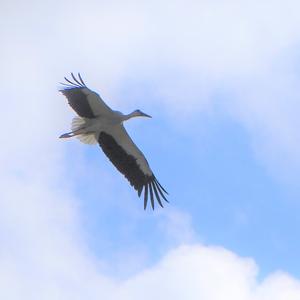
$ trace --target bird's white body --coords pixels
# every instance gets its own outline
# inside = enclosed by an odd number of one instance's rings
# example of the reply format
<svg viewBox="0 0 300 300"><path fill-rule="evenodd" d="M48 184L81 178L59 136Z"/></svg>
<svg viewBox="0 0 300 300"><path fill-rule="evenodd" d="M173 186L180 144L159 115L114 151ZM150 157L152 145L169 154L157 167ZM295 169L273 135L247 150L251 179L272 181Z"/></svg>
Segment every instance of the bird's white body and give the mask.
<svg viewBox="0 0 300 300"><path fill-rule="evenodd" d="M118 112L116 114L112 114L112 117L110 118L106 116L100 116L93 119L84 118L76 117L73 119L71 128L72 132L79 132L75 136L82 142L86 144L97 144L98 142L99 133L104 132L108 133L112 135L118 140L118 144L125 149L130 154L137 158L137 162L143 172L148 175L152 175L152 172L147 161L146 162L142 153L135 145L129 136L126 132L122 124L126 116ZM74 123L76 124L74 127Z"/></svg>
<svg viewBox="0 0 300 300"><path fill-rule="evenodd" d="M144 155L134 143L123 126L123 122L131 118L140 116L149 117L150 116L138 110L126 115L118 111L115 111L108 107L98 94L87 88L79 74L80 81L72 74L75 83L65 78L68 84L64 84L67 88L60 90L67 98L71 107L78 113L78 117L73 118L71 128L71 132L61 135L61 138L77 137L82 142L88 144L99 144L104 152L120 172L128 179L130 183L138 192L139 196L144 188L144 208L146 208L148 197L148 191L149 191L152 208L154 208L154 198L156 198L159 204L163 206L161 202L160 197L167 201L163 192L167 193L155 177Z"/></svg>
<svg viewBox="0 0 300 300"><path fill-rule="evenodd" d="M112 127L115 126L120 125L123 121L117 116L113 114L112 115L111 119L106 116L101 116L91 119L85 118L84 121L85 122L83 126L84 126L84 131L87 133L92 133L90 132L97 133L108 130Z"/></svg>

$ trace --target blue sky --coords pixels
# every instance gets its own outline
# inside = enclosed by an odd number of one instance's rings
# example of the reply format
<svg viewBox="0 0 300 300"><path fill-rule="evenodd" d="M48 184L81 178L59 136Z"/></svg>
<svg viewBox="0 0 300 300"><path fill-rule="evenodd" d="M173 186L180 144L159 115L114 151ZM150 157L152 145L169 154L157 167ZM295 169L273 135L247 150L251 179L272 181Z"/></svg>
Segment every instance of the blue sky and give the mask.
<svg viewBox="0 0 300 300"><path fill-rule="evenodd" d="M29 1L24 4L12 1L1 3L1 66L2 129L0 210L0 294L2 299L172 299L291 300L300 298L300 274L298 229L300 224L299 213L300 137L299 66L300 23L297 13L300 7L296 1L203 1L133 1L88 1L81 3L62 1L58 3ZM170 203L162 209L144 211L142 202L123 177L114 168L98 147L81 144L78 140L62 141L57 137L68 130L74 113L59 92L59 82L71 72L80 72L88 86L98 92L111 107L126 113L138 108L151 115L152 119L133 119L125 125L132 138L145 154L156 176L169 192Z"/></svg>
<svg viewBox="0 0 300 300"><path fill-rule="evenodd" d="M247 132L237 123L223 116L215 115L200 122L205 128L199 129L196 120L191 121L194 128L192 134L176 131L162 120L139 120L134 124L129 124L128 128L140 146L149 143L146 151L149 159L161 174L170 193L171 207L167 205L166 209L175 208L190 215L197 238L207 244L222 245L244 256L253 256L260 265L262 275L277 269L287 269L293 274L299 276L299 267L297 262L299 243L295 238L299 222L297 215L299 210L298 194L296 187L283 184L270 175L254 155ZM154 262L170 245L163 242L162 234L156 225L157 221L152 212L146 212L147 218L142 218L144 228L138 230L134 227L124 233L121 228L128 225L128 216L124 217L123 206L119 206L117 212L114 205L108 209L103 221L94 205L100 206L100 211L103 203L99 201L99 192L93 193L93 185L88 178L80 187L82 205L86 208L88 217L93 216L87 223L96 236L108 235L106 243L100 242L93 236L91 242L96 251L104 252L109 257L114 254L114 249L119 249L119 242L127 239L139 246L143 245L150 249L156 249L149 255ZM110 173L111 166L105 157L99 158L98 149L86 150L85 158L89 164L101 162L97 168L105 168ZM86 203L84 186L91 190L92 202ZM135 199L133 191L129 205L141 206L141 201ZM124 250L132 248L132 243L125 242ZM128 183L122 184L123 176L119 180L125 190ZM154 139L164 139L162 143L156 144ZM119 230L111 231L111 223ZM140 124L144 122L157 124ZM139 235L147 236L146 240ZM77 143L71 147L77 147Z"/></svg>

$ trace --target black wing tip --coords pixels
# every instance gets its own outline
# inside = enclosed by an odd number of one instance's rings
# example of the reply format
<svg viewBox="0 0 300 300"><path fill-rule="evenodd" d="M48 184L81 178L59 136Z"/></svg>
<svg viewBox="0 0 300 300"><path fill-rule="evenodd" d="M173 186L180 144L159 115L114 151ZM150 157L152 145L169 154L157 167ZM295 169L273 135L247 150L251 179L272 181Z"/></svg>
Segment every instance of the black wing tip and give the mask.
<svg viewBox="0 0 300 300"><path fill-rule="evenodd" d="M149 183L150 196L150 200L152 209L154 210L154 196L153 191L152 182Z"/></svg>
<svg viewBox="0 0 300 300"><path fill-rule="evenodd" d="M146 210L148 202L148 198L150 198L150 200L151 206L153 211L155 207L154 203L156 202L153 200L156 200L160 206L160 207L164 208L164 206L161 200L161 197L165 202L170 203L167 199L165 194L169 195L168 194L163 187L162 187L154 176L150 176L151 179L147 181L144 186L144 210ZM138 193L139 197L142 191L140 191L139 189Z"/></svg>
<svg viewBox="0 0 300 300"><path fill-rule="evenodd" d="M61 83L58 83L64 86L64 87L60 89L59 88L59 92L68 91L68 90L77 89L86 88L86 85L83 80L80 73L78 73L78 79L72 72L70 73L73 80L74 81L72 81L66 77L64 77L66 83L59 82Z"/></svg>
<svg viewBox="0 0 300 300"><path fill-rule="evenodd" d="M138 189L138 197L140 197L143 189L143 186L140 186Z"/></svg>
<svg viewBox="0 0 300 300"><path fill-rule="evenodd" d="M156 186L159 186L162 191L166 194L169 195L169 194L159 182L154 175L153 178L154 182L158 185Z"/></svg>
<svg viewBox="0 0 300 300"><path fill-rule="evenodd" d="M157 185L156 187L155 182L152 182L151 185L153 186L153 190L155 194L156 199L160 206L163 208L163 205L160 199L160 197L157 190Z"/></svg>
<svg viewBox="0 0 300 300"><path fill-rule="evenodd" d="M147 207L148 197L148 182L145 186L144 193L144 209L145 211Z"/></svg>

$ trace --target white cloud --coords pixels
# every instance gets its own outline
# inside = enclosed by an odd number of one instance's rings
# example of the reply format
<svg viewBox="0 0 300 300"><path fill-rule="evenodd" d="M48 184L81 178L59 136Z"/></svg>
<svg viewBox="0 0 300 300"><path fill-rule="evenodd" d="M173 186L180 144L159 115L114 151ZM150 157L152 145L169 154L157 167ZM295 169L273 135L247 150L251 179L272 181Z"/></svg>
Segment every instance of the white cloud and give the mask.
<svg viewBox="0 0 300 300"><path fill-rule="evenodd" d="M184 246L172 251L157 265L122 284L118 296L124 299L177 299L230 300L270 300L299 299L300 295L300 282L286 274L280 273L274 273L258 284L256 277L257 273L257 268L254 262L250 259L240 258L233 253L222 248L198 246Z"/></svg>

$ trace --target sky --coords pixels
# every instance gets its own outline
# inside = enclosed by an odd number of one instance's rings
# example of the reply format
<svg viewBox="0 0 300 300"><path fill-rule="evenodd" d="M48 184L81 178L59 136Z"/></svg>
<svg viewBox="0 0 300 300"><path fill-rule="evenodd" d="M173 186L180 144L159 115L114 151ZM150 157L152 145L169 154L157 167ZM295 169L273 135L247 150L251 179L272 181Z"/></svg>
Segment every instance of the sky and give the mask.
<svg viewBox="0 0 300 300"><path fill-rule="evenodd" d="M230 0L168 1L37 1L1 1L0 10L1 119L0 178L0 299L119 299L286 300L300 300L300 242L299 238L300 184L300 119L300 36L299 3L295 0L236 1ZM154 118L150 119L138 118L127 122L125 126L133 139L146 156L156 176L169 193L169 204L162 208L144 210L142 201L124 178L114 168L98 146L83 145L77 140L61 141L57 136L68 131L74 114L64 98L58 91L65 76L70 76L70 72L80 72L88 87L98 92L109 106L125 113L140 109Z"/></svg>

